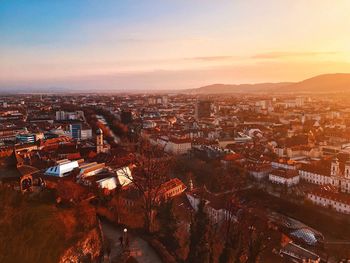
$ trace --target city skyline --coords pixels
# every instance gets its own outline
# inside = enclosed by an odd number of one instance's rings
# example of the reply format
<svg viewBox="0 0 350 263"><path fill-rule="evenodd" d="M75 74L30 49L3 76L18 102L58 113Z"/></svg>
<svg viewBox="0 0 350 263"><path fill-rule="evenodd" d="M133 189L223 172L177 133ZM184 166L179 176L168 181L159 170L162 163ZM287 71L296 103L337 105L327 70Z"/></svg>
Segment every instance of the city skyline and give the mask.
<svg viewBox="0 0 350 263"><path fill-rule="evenodd" d="M42 88L59 87L75 90L101 90L105 89L118 91L145 90L149 89L162 90L195 88L214 83L244 83L298 81L317 75L327 73L350 72L350 38L347 33L350 23L347 17L350 6L349 1L339 1L335 4L331 1L289 1L265 1L263 5L258 1L173 1L128 1L124 2L106 1L101 5L94 1L37 1L4 1L0 8L0 33L2 37L0 45L0 88Z"/></svg>

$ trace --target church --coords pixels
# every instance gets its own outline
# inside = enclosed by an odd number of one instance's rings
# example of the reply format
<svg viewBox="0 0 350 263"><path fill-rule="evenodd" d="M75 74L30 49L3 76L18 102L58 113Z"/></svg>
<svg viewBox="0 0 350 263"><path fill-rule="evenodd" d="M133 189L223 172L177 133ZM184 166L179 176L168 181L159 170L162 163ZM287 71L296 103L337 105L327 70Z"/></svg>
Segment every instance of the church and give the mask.
<svg viewBox="0 0 350 263"><path fill-rule="evenodd" d="M299 170L300 179L301 179L313 184L324 185L331 185L337 189L341 192L350 193L350 157L344 162L340 162L336 156L332 161L330 165L312 165L308 164L302 166Z"/></svg>

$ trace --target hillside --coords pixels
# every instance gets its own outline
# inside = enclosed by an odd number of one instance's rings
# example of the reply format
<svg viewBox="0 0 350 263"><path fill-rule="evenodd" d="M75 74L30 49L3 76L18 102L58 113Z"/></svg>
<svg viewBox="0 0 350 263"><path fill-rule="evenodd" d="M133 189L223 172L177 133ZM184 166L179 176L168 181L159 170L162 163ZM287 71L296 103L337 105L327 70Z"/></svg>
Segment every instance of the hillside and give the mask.
<svg viewBox="0 0 350 263"><path fill-rule="evenodd" d="M99 256L101 251L102 243L95 213L92 209L86 206L72 207L56 207L53 192L45 191L37 195L24 195L9 188L4 187L0 187L0 231L1 235L0 244L0 262L62 262L67 259L84 258L85 255L89 254L93 257Z"/></svg>
<svg viewBox="0 0 350 263"><path fill-rule="evenodd" d="M298 82L263 83L251 84L215 84L202 87L188 91L191 93L198 94L218 94L241 93L257 93L264 92L287 93L293 92L314 93L341 92L339 91L350 91L350 74L346 73L339 73L335 74L328 74L320 75Z"/></svg>
<svg viewBox="0 0 350 263"><path fill-rule="evenodd" d="M260 92L264 92L268 90L272 90L277 89L291 85L294 83L286 82L282 82L280 83L268 83L246 84L215 84L206 86L196 89L194 89L190 91L191 93L202 94L207 94L228 93L239 93Z"/></svg>
<svg viewBox="0 0 350 263"><path fill-rule="evenodd" d="M290 86L283 90L287 92L301 92L320 93L337 92L350 91L350 74L344 73L340 73L336 74L329 74L319 75L302 81L294 84Z"/></svg>

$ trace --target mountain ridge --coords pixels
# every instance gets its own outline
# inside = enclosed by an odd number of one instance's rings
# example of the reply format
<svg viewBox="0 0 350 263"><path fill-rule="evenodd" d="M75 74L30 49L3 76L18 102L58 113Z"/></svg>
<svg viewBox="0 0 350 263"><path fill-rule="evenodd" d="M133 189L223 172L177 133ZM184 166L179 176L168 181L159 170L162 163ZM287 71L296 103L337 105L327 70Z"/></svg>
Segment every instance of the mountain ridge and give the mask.
<svg viewBox="0 0 350 263"><path fill-rule="evenodd" d="M304 93L320 93L339 92L350 91L350 73L336 73L332 74L323 74L319 75L297 82L288 82L266 83L242 84L213 84L189 90L190 93L199 94L218 94L241 93L262 93L266 92L283 93L303 92Z"/></svg>

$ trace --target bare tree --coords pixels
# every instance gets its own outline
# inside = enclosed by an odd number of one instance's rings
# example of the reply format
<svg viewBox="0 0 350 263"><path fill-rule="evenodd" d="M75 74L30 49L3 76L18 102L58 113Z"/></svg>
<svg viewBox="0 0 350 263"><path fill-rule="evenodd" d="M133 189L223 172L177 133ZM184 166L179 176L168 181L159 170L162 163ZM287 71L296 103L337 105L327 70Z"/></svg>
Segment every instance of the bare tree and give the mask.
<svg viewBox="0 0 350 263"><path fill-rule="evenodd" d="M172 159L171 157L166 156L162 148L152 145L147 141L140 141L139 148L132 161L133 167L132 169L133 173L132 177L129 172L124 174L133 184L137 189L142 198L142 207L144 214L144 227L147 232L152 232L153 228L153 223L156 211L156 208L161 200L160 192L162 188L162 184L168 179L168 174Z"/></svg>

